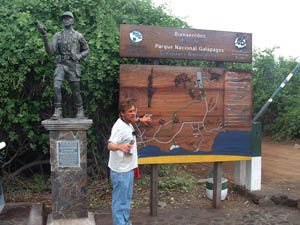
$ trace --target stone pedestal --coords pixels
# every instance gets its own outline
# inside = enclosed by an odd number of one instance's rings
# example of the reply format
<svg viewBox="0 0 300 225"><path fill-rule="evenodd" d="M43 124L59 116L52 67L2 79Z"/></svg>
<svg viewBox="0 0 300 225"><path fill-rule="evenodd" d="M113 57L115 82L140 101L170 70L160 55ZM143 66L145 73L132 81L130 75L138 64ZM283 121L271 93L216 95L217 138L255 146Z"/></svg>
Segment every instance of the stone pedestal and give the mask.
<svg viewBox="0 0 300 225"><path fill-rule="evenodd" d="M53 220L52 215L49 215L47 223L47 225L95 225L95 221L93 213L90 213L89 211L87 218L71 219L63 219Z"/></svg>
<svg viewBox="0 0 300 225"><path fill-rule="evenodd" d="M61 119L59 120L46 120L42 121L42 125L49 131L50 137L50 157L51 171L52 193L52 213L51 220L71 219L88 218L88 204L87 171L87 131L93 123L92 120L86 119Z"/></svg>

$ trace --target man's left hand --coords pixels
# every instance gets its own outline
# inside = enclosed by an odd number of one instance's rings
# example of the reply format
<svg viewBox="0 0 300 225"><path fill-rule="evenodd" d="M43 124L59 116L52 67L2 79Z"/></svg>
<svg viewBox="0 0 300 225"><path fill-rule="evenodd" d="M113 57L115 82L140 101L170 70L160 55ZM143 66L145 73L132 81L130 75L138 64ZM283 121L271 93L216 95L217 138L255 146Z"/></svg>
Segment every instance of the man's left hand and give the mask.
<svg viewBox="0 0 300 225"><path fill-rule="evenodd" d="M140 117L140 122L141 122L146 125L148 125L152 123L152 118L149 116L145 116L141 118Z"/></svg>

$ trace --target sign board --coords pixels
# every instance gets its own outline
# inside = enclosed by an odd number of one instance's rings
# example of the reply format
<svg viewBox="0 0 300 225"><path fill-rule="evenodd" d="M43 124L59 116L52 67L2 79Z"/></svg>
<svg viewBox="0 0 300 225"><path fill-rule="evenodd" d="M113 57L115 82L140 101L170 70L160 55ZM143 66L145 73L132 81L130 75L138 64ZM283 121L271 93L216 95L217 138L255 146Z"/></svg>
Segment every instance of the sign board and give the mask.
<svg viewBox="0 0 300 225"><path fill-rule="evenodd" d="M131 99L136 99L137 114L141 117L145 114L152 114L153 123L148 126L136 124L139 160L139 164L183 163L194 162L205 162L249 160L251 156L251 137L252 125L251 121L252 101L252 73L245 71L234 71L223 68L210 68L186 67L151 65L120 65L120 100Z"/></svg>
<svg viewBox="0 0 300 225"><path fill-rule="evenodd" d="M79 142L78 140L74 141L69 141L63 140L65 141L57 141L57 148L58 166L61 167L80 167L80 147Z"/></svg>
<svg viewBox="0 0 300 225"><path fill-rule="evenodd" d="M120 27L120 56L127 57L161 58L184 59L214 61L224 61L250 63L252 62L252 34L250 33L231 32L193 29L182 28L166 27L148 26L128 25L122 24Z"/></svg>

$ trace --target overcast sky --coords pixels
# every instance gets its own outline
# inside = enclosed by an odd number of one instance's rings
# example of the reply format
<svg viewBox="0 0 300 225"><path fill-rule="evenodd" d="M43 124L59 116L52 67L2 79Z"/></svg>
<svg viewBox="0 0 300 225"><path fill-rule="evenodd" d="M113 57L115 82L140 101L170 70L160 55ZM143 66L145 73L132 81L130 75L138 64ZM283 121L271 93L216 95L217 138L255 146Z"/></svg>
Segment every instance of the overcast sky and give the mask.
<svg viewBox="0 0 300 225"><path fill-rule="evenodd" d="M240 32L252 33L253 47L261 49L270 48L276 46L281 47L275 51L276 56L293 57L298 57L300 60L300 30L299 26L300 18L300 1L296 0L280 0L276 1L266 0L251 0L247 1L227 0L152 0L155 5L167 3L167 8L171 10L171 14L179 17L185 21L191 26L196 29L214 30Z"/></svg>

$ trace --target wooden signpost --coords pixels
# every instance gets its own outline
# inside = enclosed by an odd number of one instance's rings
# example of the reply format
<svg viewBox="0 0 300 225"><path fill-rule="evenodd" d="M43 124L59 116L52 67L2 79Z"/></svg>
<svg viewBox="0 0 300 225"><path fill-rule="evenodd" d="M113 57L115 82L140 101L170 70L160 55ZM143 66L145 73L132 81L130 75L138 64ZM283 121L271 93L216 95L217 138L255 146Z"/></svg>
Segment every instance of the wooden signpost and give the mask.
<svg viewBox="0 0 300 225"><path fill-rule="evenodd" d="M136 125L139 154L139 164L152 164L151 185L151 193L150 212L153 216L157 215L157 172L159 164L172 163L214 162L214 187L213 204L214 208L219 208L220 204L221 180L221 162L228 161L250 160L252 154L251 150L252 126L251 120L252 98L252 73L248 71L239 71L227 70L219 66L211 68L165 66L154 64L156 65L120 65L120 99L136 99L137 115L142 116L146 113L152 114L153 124L146 126L140 124ZM252 63L252 34L244 33L163 27L128 25L120 25L120 57L137 57L157 59L165 58L215 61L220 65L227 61L248 63Z"/></svg>

